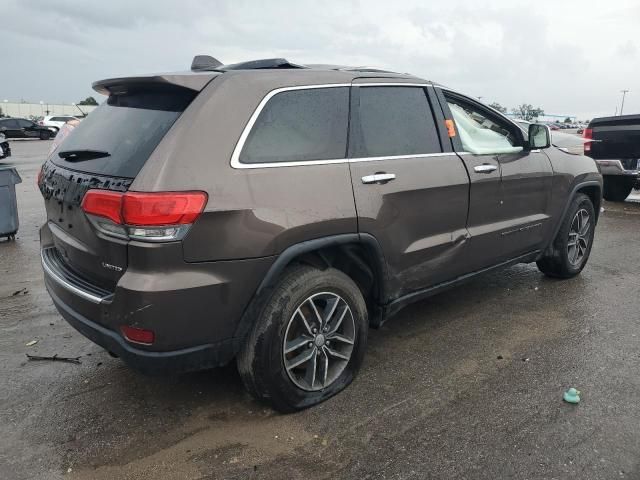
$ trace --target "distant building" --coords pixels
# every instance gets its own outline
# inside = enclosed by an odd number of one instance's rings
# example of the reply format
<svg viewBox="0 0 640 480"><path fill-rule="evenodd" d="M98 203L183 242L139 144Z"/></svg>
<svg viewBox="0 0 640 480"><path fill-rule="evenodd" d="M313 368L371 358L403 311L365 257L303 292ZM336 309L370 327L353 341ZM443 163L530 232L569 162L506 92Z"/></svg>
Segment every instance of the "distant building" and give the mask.
<svg viewBox="0 0 640 480"><path fill-rule="evenodd" d="M65 115L80 116L84 113L87 114L94 110L97 106L92 106L68 104L55 104L43 102L41 103L31 103L13 102L5 100L0 102L0 106L3 115L13 117L27 118L34 117L40 117L50 115Z"/></svg>

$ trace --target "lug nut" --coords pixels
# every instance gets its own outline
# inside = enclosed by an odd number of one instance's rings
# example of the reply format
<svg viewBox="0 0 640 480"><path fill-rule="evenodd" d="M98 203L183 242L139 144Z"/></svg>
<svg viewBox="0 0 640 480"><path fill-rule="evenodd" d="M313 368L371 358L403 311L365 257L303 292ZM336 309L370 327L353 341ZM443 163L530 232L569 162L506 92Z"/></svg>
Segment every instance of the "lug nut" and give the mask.
<svg viewBox="0 0 640 480"><path fill-rule="evenodd" d="M308 348L312 348L313 347L313 343L311 342L308 343Z"/></svg>
<svg viewBox="0 0 640 480"><path fill-rule="evenodd" d="M313 334L316 334L317 332L317 328L313 328L312 331Z"/></svg>

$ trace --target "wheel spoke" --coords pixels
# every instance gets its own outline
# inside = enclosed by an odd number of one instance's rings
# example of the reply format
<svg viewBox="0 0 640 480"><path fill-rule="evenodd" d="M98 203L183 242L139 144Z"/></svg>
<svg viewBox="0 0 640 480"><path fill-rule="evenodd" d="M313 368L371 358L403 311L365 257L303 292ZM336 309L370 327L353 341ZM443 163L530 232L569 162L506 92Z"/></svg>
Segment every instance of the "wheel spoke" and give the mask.
<svg viewBox="0 0 640 480"><path fill-rule="evenodd" d="M585 236L588 232L590 228L590 223L588 219L587 220L583 225L580 231L579 232L580 235Z"/></svg>
<svg viewBox="0 0 640 480"><path fill-rule="evenodd" d="M300 354L292 359L286 366L287 370L293 369L309 361L311 359L315 357L316 348L311 349L307 352Z"/></svg>
<svg viewBox="0 0 640 480"><path fill-rule="evenodd" d="M329 359L327 354L324 350L324 348L323 347L322 358L323 368L322 381L322 385L324 388L325 384L326 386L329 367Z"/></svg>
<svg viewBox="0 0 640 480"><path fill-rule="evenodd" d="M312 298L308 299L308 303L311 305L312 309L315 314L317 322L319 326L318 328L322 328L322 319Z"/></svg>
<svg viewBox="0 0 640 480"><path fill-rule="evenodd" d="M302 320L309 335L313 335L312 329L303 313L300 308L298 308L293 316L298 315L302 318Z"/></svg>
<svg viewBox="0 0 640 480"><path fill-rule="evenodd" d="M286 354L290 353L308 344L312 339L303 335L293 340L286 342L286 346L284 352Z"/></svg>
<svg viewBox="0 0 640 480"><path fill-rule="evenodd" d="M336 296L337 297L334 297L332 301L327 301L327 303L325 307L325 312L322 313L325 313L327 309L328 310L330 311L324 316L324 320L321 326L322 327L323 327L330 324L329 323L331 319L334 314L337 307L340 302L340 298Z"/></svg>
<svg viewBox="0 0 640 480"><path fill-rule="evenodd" d="M349 310L349 309L345 302L344 308L337 321L336 322L335 326L330 330L329 335L333 335L337 332L341 325L344 319L346 314Z"/></svg>
<svg viewBox="0 0 640 480"><path fill-rule="evenodd" d="M324 348L326 353L331 356L339 359L349 361L350 357L330 348L325 346Z"/></svg>
<svg viewBox="0 0 640 480"><path fill-rule="evenodd" d="M314 348L312 351L313 354L308 366L306 367L305 378L309 386L313 389L315 385L316 380L317 368L317 359L318 355L316 353L317 349Z"/></svg>
<svg viewBox="0 0 640 480"><path fill-rule="evenodd" d="M327 339L352 345L354 344L353 340L350 339L344 336L337 334L327 335Z"/></svg>
<svg viewBox="0 0 640 480"><path fill-rule="evenodd" d="M577 257L578 253L578 246L576 245L569 253L570 256L570 260L572 264L575 264L576 262Z"/></svg>

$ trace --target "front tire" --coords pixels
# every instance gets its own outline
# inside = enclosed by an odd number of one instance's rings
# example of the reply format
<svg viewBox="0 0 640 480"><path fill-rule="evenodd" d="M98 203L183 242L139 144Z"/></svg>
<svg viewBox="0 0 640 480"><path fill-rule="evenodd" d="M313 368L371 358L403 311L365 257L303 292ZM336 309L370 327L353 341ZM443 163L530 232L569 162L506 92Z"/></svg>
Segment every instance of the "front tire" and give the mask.
<svg viewBox="0 0 640 480"><path fill-rule="evenodd" d="M51 132L49 131L40 131L40 132L39 136L40 140L49 140L51 136Z"/></svg>
<svg viewBox="0 0 640 480"><path fill-rule="evenodd" d="M629 181L627 178L616 176L607 176L604 178L603 195L605 200L613 202L624 202L631 192L634 185L634 180Z"/></svg>
<svg viewBox="0 0 640 480"><path fill-rule="evenodd" d="M258 400L267 402L278 411L291 412L309 407L328 399L349 385L359 370L365 354L368 329L367 309L362 293L353 280L341 271L331 268L323 270L303 265L296 265L288 269L264 305L237 359L238 370L248 391Z"/></svg>
<svg viewBox="0 0 640 480"><path fill-rule="evenodd" d="M574 197L553 243L551 253L537 261L538 269L548 276L558 278L570 278L579 274L587 263L592 247L595 228L595 213L593 205L590 199L587 195L580 193Z"/></svg>

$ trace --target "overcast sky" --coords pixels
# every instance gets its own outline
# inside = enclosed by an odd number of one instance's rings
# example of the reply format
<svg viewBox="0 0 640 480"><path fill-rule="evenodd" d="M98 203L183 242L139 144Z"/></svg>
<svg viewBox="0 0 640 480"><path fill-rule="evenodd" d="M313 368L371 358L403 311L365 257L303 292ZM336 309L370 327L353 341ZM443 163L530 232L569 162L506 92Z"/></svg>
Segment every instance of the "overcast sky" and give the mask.
<svg viewBox="0 0 640 480"><path fill-rule="evenodd" d="M377 66L418 75L447 85L488 102L496 101L509 107L525 102L540 106L548 113L578 115L581 119L612 114L620 105L622 89L630 89L625 105L625 113L640 113L640 0L527 0L362 1L350 0L331 1L277 0L266 1L126 0L93 1L85 0L1 0L0 15L0 99L70 103L95 94L89 85L97 79L122 75L187 69L194 54L210 54L227 63L259 58L284 57L296 63L328 63Z"/></svg>

